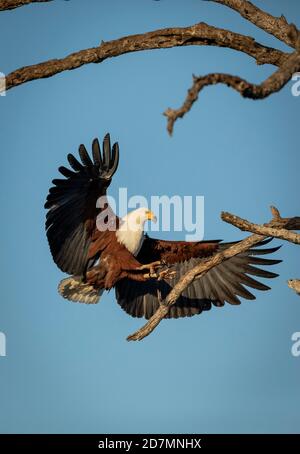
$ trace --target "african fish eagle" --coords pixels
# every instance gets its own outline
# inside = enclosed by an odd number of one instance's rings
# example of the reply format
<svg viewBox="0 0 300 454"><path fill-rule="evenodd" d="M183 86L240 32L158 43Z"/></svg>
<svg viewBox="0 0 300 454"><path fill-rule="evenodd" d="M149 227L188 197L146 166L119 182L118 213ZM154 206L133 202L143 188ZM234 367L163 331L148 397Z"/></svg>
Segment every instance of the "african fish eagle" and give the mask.
<svg viewBox="0 0 300 454"><path fill-rule="evenodd" d="M103 140L102 152L97 138L92 145L92 160L83 144L79 148L80 163L72 154L67 155L71 169L60 166L59 171L66 178L53 180L54 186L50 188L45 207L48 211L46 218L46 230L50 248L54 261L61 270L72 276L60 281L59 291L62 296L70 300L90 304L97 303L103 291L115 288L117 302L130 316L150 318L158 308L161 301L184 274L200 262L229 247L233 243L222 243L218 240L190 242L154 239L144 233L144 223L149 220L155 220L152 212L145 208L140 208L121 218L114 215L116 229L97 229L97 217L109 208L108 202L104 208L98 207L97 202L100 197L104 197L118 166L119 158L119 146L116 142L111 149L109 133ZM240 304L239 296L250 300L256 298L245 286L260 290L269 290L268 286L255 280L251 275L267 278L275 278L277 274L259 268L255 265L272 265L281 262L259 257L276 251L278 247L260 249L268 240L245 252L233 257L213 268L202 277L193 281L170 309L167 317L175 318L195 315L210 309L212 305L222 306L227 302L234 305ZM161 266L174 271L165 273L158 271Z"/></svg>

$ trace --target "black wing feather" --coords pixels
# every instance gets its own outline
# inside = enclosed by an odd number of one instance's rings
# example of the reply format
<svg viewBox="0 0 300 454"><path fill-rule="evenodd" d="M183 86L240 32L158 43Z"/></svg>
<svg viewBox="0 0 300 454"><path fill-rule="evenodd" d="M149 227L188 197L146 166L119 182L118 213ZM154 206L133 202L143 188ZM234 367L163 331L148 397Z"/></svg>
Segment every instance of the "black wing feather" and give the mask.
<svg viewBox="0 0 300 454"><path fill-rule="evenodd" d="M81 160L84 165L84 166L89 167L93 167L94 164L89 155L84 145L82 143L79 148L79 153Z"/></svg>
<svg viewBox="0 0 300 454"><path fill-rule="evenodd" d="M103 167L102 157L101 155L101 151L99 142L97 138L95 138L92 144L92 151L94 162L96 166Z"/></svg>
<svg viewBox="0 0 300 454"><path fill-rule="evenodd" d="M117 168L119 158L118 145L114 144L112 154L110 147L110 138L108 133L104 140L104 152L102 157L98 139L93 140L92 151L93 161L90 157L84 145L80 145L79 150L80 161L71 154L66 157L73 171L63 166L58 169L65 179L54 179L44 207L49 210L46 216L46 226L47 236L53 258L55 262L61 270L70 274L82 275L85 269L88 251L91 240L92 229L95 225L97 215L100 211L96 207L97 198L106 195L106 191Z"/></svg>

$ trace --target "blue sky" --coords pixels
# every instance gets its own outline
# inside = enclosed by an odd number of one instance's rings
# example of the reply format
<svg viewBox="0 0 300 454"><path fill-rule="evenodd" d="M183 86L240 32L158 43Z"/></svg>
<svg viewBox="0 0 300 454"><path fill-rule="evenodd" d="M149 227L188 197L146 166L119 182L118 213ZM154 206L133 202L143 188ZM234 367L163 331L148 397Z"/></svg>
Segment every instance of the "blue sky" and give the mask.
<svg viewBox="0 0 300 454"><path fill-rule="evenodd" d="M52 262L44 231L44 201L52 178L58 176L57 167L65 163L67 153L75 152L82 141L89 147L93 138L110 132L113 140L119 140L121 156L119 169L110 188L110 195L116 195L119 187L128 187L128 195L203 195L205 199L205 239L239 240L243 234L220 220L221 210L230 211L256 222L267 222L270 204L276 205L284 216L299 214L299 117L300 97L291 96L291 84L274 96L262 101L245 100L227 87L218 86L205 89L191 112L176 124L173 138L167 135L163 111L168 107L178 107L184 99L193 74L205 74L212 71L233 73L258 83L274 71L272 66L257 66L249 57L229 50L214 48L188 47L130 54L15 88L0 98L1 126L1 280L0 329L7 337L7 357L0 357L0 431L6 433L160 433L299 432L300 359L291 355L291 335L300 329L300 299L285 285L288 278L299 277L299 252L296 247L285 243L277 256L285 261L276 267L281 276L271 283L273 291L258 294L255 301L246 301L239 307L228 306L188 319L164 321L152 335L140 343L128 343L124 338L144 323L126 315L115 302L113 291L94 307L66 302L57 294L57 284L64 276ZM7 73L19 67L58 57L121 36L172 26L185 26L202 21L249 35L268 45L286 47L224 7L199 0L162 0L158 2L147 0L74 0L33 5L0 14L1 72ZM265 2L256 0L256 4L276 15L285 14L288 20L300 24L300 9L298 0ZM182 239L186 232L162 232L164 238Z"/></svg>

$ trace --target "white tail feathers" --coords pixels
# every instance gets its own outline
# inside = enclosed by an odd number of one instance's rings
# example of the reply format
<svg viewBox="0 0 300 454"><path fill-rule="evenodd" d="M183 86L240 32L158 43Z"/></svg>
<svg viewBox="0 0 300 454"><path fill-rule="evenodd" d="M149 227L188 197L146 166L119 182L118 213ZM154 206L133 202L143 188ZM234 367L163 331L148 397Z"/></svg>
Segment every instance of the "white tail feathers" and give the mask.
<svg viewBox="0 0 300 454"><path fill-rule="evenodd" d="M59 283L58 289L59 293L65 298L71 301L75 302L79 302L87 304L95 304L99 302L100 297L103 293L103 289L101 290L95 288L89 284L82 282L81 278L76 276L72 276L72 277L64 279Z"/></svg>

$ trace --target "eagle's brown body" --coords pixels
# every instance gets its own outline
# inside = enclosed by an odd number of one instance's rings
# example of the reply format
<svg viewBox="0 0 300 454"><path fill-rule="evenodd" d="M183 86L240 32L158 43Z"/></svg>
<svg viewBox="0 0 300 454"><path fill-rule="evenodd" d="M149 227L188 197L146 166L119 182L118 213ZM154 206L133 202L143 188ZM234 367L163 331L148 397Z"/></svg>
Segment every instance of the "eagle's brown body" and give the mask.
<svg viewBox="0 0 300 454"><path fill-rule="evenodd" d="M205 258L210 256L218 250L218 241L210 242L194 242L154 240L146 236L143 243L142 252L136 258L128 251L124 245L116 241L116 236L114 231L99 232L96 227L92 242L88 250L87 259L92 259L100 254L101 258L100 262L90 270L86 272L86 281L90 284L108 290L115 286L118 281L123 278L128 278L137 281L146 281L150 278L146 276L145 270L141 269L141 265L160 261L167 265L172 265L178 262L183 262L192 258Z"/></svg>
<svg viewBox="0 0 300 454"><path fill-rule="evenodd" d="M158 307L160 298L164 298L182 275L202 260L229 246L219 240L198 242L170 241L155 239L143 235L138 253L133 255L125 243L121 242L118 233L122 220L113 214L116 230L100 230L97 225L97 217L104 212L97 207L97 199L104 196L118 165L119 151L116 143L111 150L109 134L104 138L102 154L97 139L93 143L93 161L82 144L79 149L81 164L72 154L67 157L73 170L63 167L58 168L66 179L53 180L54 186L50 189L45 206L48 210L46 225L48 239L53 258L60 269L73 276L62 281L59 287L60 294L71 300L95 304L104 290L116 289L117 301L126 312L133 316L149 318ZM226 301L232 304L240 304L239 296L248 299L255 298L244 286L266 291L269 287L252 278L251 275L270 278L278 275L252 265L270 265L279 263L279 260L262 259L258 256L274 252L279 248L261 249L257 248L232 258L210 270L206 275L192 283L183 293L176 303L170 310L168 317L190 316L210 309L211 305L222 306ZM173 270L173 274L163 279L158 279L153 272L145 272L146 264L159 263Z"/></svg>

